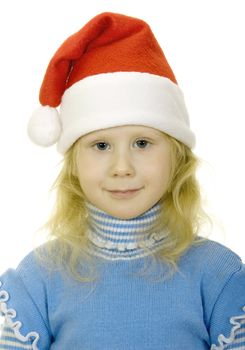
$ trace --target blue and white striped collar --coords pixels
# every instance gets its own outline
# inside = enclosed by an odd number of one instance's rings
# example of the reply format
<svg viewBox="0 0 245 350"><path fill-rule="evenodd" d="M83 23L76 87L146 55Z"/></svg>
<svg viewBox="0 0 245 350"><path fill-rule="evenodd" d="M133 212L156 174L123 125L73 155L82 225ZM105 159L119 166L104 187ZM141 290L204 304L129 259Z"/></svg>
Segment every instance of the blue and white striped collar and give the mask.
<svg viewBox="0 0 245 350"><path fill-rule="evenodd" d="M148 255L150 250L151 253L159 250L163 243L164 237L166 237L166 232L152 232L156 219L159 217L161 208L160 204L158 203L141 215L135 218L129 219L120 219L110 215L86 201L86 207L88 211L89 224L90 226L87 233L88 237L88 249L91 254L111 260L117 260L121 259L126 260L138 258ZM147 247L148 251L143 250L143 246Z"/></svg>

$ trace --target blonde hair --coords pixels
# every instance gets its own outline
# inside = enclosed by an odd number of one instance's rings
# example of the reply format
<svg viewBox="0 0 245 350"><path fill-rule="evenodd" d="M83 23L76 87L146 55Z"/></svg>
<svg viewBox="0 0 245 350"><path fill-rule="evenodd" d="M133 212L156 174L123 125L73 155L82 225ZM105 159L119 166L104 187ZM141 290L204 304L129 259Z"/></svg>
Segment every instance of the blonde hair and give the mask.
<svg viewBox="0 0 245 350"><path fill-rule="evenodd" d="M80 186L79 180L76 175L79 152L79 138L65 154L62 160L63 166L50 191L56 190L56 201L49 219L38 231L43 230L49 231L46 238L45 249L35 249L36 256L52 270L59 268L62 272L66 271L76 280L80 282L90 282L96 280L98 276L95 261L92 256L86 253L87 238L88 218L85 203L85 197ZM169 277L178 270L178 261L191 245L200 244L207 239L198 235L202 227L207 223L212 224L212 220L203 208L201 189L196 177L197 169L202 160L194 154L190 148L167 134L163 133L170 146L171 158L171 167L167 190L160 202L162 210L156 225L155 229L167 228L169 233L165 239L162 249L152 256L166 263L169 268ZM78 268L87 265L91 272L85 276L80 273ZM145 248L151 255L150 249Z"/></svg>

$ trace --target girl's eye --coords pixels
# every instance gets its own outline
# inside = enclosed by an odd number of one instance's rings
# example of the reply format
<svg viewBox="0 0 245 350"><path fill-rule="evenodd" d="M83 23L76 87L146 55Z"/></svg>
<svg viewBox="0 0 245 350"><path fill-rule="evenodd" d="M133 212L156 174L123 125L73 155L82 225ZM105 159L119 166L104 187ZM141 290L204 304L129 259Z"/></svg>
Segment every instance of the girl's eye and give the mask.
<svg viewBox="0 0 245 350"><path fill-rule="evenodd" d="M149 141L142 139L139 140L135 142L139 145L140 145L140 148L146 148L146 145L149 144Z"/></svg>
<svg viewBox="0 0 245 350"><path fill-rule="evenodd" d="M102 146L107 144L104 142L99 142L95 144L94 145L93 147L97 146L95 147L100 150L105 150L105 148L106 147Z"/></svg>
<svg viewBox="0 0 245 350"><path fill-rule="evenodd" d="M108 147L108 143L104 142L98 142L93 145L94 148L95 146L98 150L103 151L107 149L106 144ZM146 140L142 139L138 140L137 139L136 143L138 146L138 147L142 149L142 148L146 148L147 146L150 142Z"/></svg>

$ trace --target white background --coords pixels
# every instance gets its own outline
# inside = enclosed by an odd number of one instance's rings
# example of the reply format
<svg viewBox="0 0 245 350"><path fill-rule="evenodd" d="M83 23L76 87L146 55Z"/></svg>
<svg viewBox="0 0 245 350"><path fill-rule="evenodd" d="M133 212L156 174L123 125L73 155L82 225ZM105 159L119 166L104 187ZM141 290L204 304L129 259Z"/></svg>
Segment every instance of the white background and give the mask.
<svg viewBox="0 0 245 350"><path fill-rule="evenodd" d="M49 61L60 44L69 36L80 29L86 22L99 13L106 11L117 12L141 18L148 22L164 51L169 62L184 93L191 120L191 125L197 137L197 145L194 152L205 161L205 166L200 169L199 178L206 195L206 202L210 212L216 216L216 224L210 237L224 244L236 252L245 260L244 216L245 176L244 164L245 142L244 136L245 96L244 82L245 78L245 55L244 46L245 38L244 1L232 0L184 0L152 1L112 0L67 1L55 0L46 1L8 0L1 3L0 22L1 49L0 59L1 81L0 85L1 115L0 141L1 159L0 184L1 188L0 273L9 267L16 267L19 261L37 244L42 243L42 238L34 233L47 219L53 200L48 191L58 173L61 157L54 146L50 148L43 148L33 145L26 134L26 127L31 113L39 105L38 96L40 86Z"/></svg>

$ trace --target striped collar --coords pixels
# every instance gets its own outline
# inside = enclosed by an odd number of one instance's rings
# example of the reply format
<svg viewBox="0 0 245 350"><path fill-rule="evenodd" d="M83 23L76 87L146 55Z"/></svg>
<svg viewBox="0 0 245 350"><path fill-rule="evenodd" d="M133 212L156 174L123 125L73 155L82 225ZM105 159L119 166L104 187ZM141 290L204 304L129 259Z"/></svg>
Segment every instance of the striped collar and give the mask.
<svg viewBox="0 0 245 350"><path fill-rule="evenodd" d="M111 260L117 260L121 259L126 260L138 258L148 255L152 252L159 250L162 245L166 232L152 232L152 228L154 227L155 221L159 216L161 207L159 203L156 204L151 208L136 218L128 219L120 219L110 215L94 206L90 203L86 201L86 206L88 213L89 222L88 239L88 251L94 255ZM145 251L142 247L144 246L148 247L148 251Z"/></svg>

